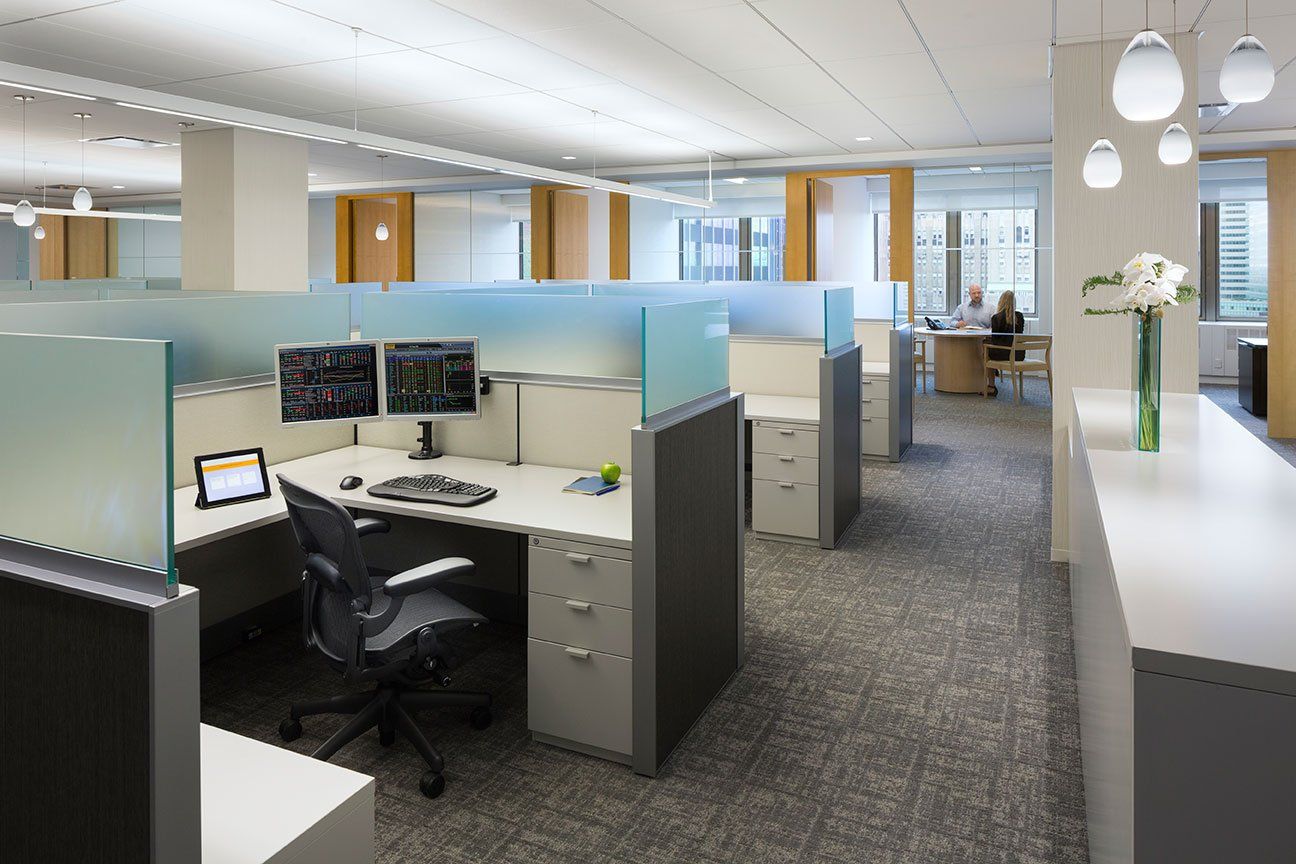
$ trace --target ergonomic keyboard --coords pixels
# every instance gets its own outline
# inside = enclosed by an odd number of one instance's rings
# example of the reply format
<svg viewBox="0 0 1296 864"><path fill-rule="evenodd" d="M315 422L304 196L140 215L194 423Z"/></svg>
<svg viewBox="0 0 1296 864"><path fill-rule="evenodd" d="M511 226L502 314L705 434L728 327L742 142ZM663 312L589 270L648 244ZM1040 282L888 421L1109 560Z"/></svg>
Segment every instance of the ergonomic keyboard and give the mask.
<svg viewBox="0 0 1296 864"><path fill-rule="evenodd" d="M380 497L464 507L479 504L495 496L497 489L436 474L411 476L400 476L370 487L366 490L368 494Z"/></svg>

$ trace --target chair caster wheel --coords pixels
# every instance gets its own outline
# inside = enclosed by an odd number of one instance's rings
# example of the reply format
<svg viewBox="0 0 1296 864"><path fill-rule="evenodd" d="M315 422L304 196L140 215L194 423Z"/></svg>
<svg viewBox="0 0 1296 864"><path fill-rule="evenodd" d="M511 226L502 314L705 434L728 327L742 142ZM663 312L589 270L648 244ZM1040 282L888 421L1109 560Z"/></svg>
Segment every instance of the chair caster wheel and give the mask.
<svg viewBox="0 0 1296 864"><path fill-rule="evenodd" d="M379 730L379 744L384 747L389 747L393 745L395 740L396 735L394 729L392 730Z"/></svg>
<svg viewBox="0 0 1296 864"><path fill-rule="evenodd" d="M289 718L284 720L279 724L278 731L281 738L286 742L291 742L296 740L302 735L302 726L300 721Z"/></svg>
<svg viewBox="0 0 1296 864"><path fill-rule="evenodd" d="M423 774L420 780L419 787L422 794L430 799L434 799L438 797L444 792L445 786L444 775L429 771Z"/></svg>
<svg viewBox="0 0 1296 864"><path fill-rule="evenodd" d="M479 730L484 730L490 726L493 718L489 707L481 706L477 706L472 711L470 715L470 723L473 728Z"/></svg>

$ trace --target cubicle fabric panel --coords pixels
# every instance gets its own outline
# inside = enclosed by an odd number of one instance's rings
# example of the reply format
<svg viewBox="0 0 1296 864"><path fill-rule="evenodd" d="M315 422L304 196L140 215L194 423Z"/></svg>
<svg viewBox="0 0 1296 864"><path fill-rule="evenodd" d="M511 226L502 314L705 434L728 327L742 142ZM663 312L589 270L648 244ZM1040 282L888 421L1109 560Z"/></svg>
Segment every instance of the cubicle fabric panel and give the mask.
<svg viewBox="0 0 1296 864"><path fill-rule="evenodd" d="M30 333L170 340L174 342L175 384L188 384L270 373L274 371L274 345L282 343L347 340L350 334L347 296L304 292L176 299L107 300L94 303L72 303L0 304L0 332Z"/></svg>
<svg viewBox="0 0 1296 864"><path fill-rule="evenodd" d="M0 537L74 553L142 569L147 585L139 588L164 597L175 581L172 544L172 344L160 341L13 334L0 334L0 393L5 393L6 406L0 413L0 469L6 492L0 496Z"/></svg>
<svg viewBox="0 0 1296 864"><path fill-rule="evenodd" d="M819 437L820 505L820 547L834 549L861 510L861 347L852 344L820 359L820 433Z"/></svg>
<svg viewBox="0 0 1296 864"><path fill-rule="evenodd" d="M633 769L638 773L653 776L744 660L744 401L740 394L721 398L666 426L634 429L633 585L635 624L633 636Z"/></svg>
<svg viewBox="0 0 1296 864"><path fill-rule="evenodd" d="M890 461L898 463L910 446L913 438L914 365L912 361L914 353L914 338L913 325L907 321L902 321L890 332L890 375L889 379L890 413Z"/></svg>

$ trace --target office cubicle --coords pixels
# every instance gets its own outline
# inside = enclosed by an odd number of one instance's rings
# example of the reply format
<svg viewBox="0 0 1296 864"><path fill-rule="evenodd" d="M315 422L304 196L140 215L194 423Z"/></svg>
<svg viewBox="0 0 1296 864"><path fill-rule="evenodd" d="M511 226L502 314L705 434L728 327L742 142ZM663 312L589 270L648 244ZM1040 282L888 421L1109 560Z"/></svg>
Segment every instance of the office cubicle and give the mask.
<svg viewBox="0 0 1296 864"><path fill-rule="evenodd" d="M24 709L0 711L0 751L9 787L23 793L6 796L5 821L22 829L9 834L4 856L13 860L74 860L89 850L113 860L197 860L200 847L198 645L198 593L177 584L172 541L172 345L169 341L0 332L0 388L7 396L0 418L0 472L5 476L5 494L0 497L0 674L8 700Z"/></svg>

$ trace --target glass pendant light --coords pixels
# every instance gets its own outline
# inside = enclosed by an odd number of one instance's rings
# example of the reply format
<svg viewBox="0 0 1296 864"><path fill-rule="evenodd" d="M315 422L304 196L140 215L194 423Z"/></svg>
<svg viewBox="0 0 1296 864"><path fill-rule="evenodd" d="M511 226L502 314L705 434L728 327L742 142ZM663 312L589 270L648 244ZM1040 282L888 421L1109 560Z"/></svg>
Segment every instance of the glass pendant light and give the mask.
<svg viewBox="0 0 1296 864"><path fill-rule="evenodd" d="M1274 86L1275 76L1273 63L1262 43L1249 32L1249 0L1247 0L1245 28L1247 32L1239 38L1223 62L1220 72L1219 85L1221 93L1230 103L1249 103L1261 101L1268 96Z"/></svg>
<svg viewBox="0 0 1296 864"><path fill-rule="evenodd" d="M84 178L85 172L84 146L85 142L85 121L91 114L79 112L73 115L81 119L81 184L74 194L72 202L74 209L78 211L88 211L92 208L93 202L91 194L86 187Z"/></svg>
<svg viewBox="0 0 1296 864"><path fill-rule="evenodd" d="M12 214L12 220L17 227L28 227L35 223L36 217L35 210L26 198L22 198L17 204ZM21 167L22 185L22 191L25 195L25 107L27 102L33 101L34 97L19 94L12 97L20 102L22 122L22 163Z"/></svg>
<svg viewBox="0 0 1296 864"><path fill-rule="evenodd" d="M42 210L47 206L47 162L42 162ZM46 235L46 231L43 225L37 223L32 234L37 241L43 240Z"/></svg>
<svg viewBox="0 0 1296 864"><path fill-rule="evenodd" d="M1085 184L1091 188L1112 188L1118 184L1122 175L1122 165L1118 152L1110 140L1101 136L1091 147L1083 163L1082 174ZM1100 118L1105 126L1107 120L1106 104L1104 98L1105 61L1104 30L1104 0L1099 0L1100 10L1100 61L1098 69L1098 91L1100 107Z"/></svg>
<svg viewBox="0 0 1296 864"><path fill-rule="evenodd" d="M1137 122L1163 119L1170 116L1178 107L1182 100L1184 92L1183 75L1176 56L1165 39L1148 25L1148 0L1145 0L1145 29L1136 34L1127 47L1117 67L1113 83L1113 102L1119 113L1126 119Z"/></svg>
<svg viewBox="0 0 1296 864"><path fill-rule="evenodd" d="M1191 137L1183 125L1177 122L1173 122L1166 128L1161 137L1158 146L1158 156L1161 162L1166 165L1179 165L1187 163L1193 154L1193 146ZM1177 39L1177 0L1172 3L1173 13L1171 39Z"/></svg>
<svg viewBox="0 0 1296 864"><path fill-rule="evenodd" d="M380 221L375 228L375 238L379 241L384 241L388 240L390 233L384 221ZM376 157L380 160L380 191L385 190L385 162L381 161L386 159L388 155L380 154Z"/></svg>

